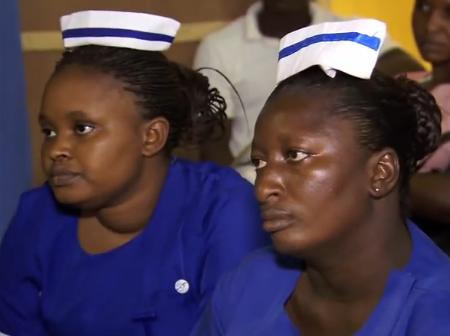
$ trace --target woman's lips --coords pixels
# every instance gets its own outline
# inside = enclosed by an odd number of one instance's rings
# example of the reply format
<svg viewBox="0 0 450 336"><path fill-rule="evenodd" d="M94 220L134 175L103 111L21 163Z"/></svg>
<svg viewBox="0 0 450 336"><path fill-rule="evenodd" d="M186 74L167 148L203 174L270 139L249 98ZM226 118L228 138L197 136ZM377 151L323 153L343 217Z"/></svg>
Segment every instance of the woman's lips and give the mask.
<svg viewBox="0 0 450 336"><path fill-rule="evenodd" d="M66 171L62 171L55 173L51 174L50 179L50 184L55 187L62 187L71 185L76 181L80 174L72 172Z"/></svg>
<svg viewBox="0 0 450 336"><path fill-rule="evenodd" d="M286 212L278 210L263 210L262 212L263 228L266 232L270 233L274 233L281 230L285 229L290 226L292 222L292 218Z"/></svg>

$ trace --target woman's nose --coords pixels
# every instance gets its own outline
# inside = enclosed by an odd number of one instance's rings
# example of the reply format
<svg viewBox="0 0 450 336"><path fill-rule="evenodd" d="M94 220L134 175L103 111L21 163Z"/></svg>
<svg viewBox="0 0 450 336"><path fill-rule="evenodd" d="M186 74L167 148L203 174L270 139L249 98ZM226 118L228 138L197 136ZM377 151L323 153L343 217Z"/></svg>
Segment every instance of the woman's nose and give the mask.
<svg viewBox="0 0 450 336"><path fill-rule="evenodd" d="M283 178L280 169L274 164L269 164L265 167L257 171L257 176L255 182L255 192L257 200L261 203L265 203L269 202L276 201L281 194L283 190Z"/></svg>
<svg viewBox="0 0 450 336"><path fill-rule="evenodd" d="M54 139L47 140L48 142L44 147L44 152L46 152L49 157L54 161L70 158L71 156L71 147L70 140L66 136L58 135L53 138Z"/></svg>
<svg viewBox="0 0 450 336"><path fill-rule="evenodd" d="M437 31L441 28L443 24L448 24L443 21L445 20L440 12L436 10L433 10L430 14L427 24L427 29L429 33L433 33Z"/></svg>

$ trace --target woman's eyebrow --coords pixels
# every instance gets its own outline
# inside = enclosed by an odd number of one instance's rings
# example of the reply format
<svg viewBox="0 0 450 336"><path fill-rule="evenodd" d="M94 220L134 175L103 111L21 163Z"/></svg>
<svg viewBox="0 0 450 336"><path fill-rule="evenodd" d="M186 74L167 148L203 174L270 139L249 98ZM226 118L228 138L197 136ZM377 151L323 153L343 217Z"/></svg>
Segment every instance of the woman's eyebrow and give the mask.
<svg viewBox="0 0 450 336"><path fill-rule="evenodd" d="M73 118L86 118L87 116L87 114L81 110L73 110L65 113L68 117Z"/></svg>

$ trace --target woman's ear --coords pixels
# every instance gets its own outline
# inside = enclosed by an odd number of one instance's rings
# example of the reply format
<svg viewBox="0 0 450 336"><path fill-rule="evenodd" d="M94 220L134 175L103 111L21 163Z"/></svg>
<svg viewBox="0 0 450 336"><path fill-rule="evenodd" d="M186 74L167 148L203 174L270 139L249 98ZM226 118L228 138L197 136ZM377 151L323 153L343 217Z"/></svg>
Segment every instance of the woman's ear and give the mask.
<svg viewBox="0 0 450 336"><path fill-rule="evenodd" d="M398 157L395 151L389 148L387 148L373 154L370 163L370 178L369 193L375 198L382 198L391 192L397 185L400 173L400 167Z"/></svg>
<svg viewBox="0 0 450 336"><path fill-rule="evenodd" d="M150 157L159 153L166 145L170 127L169 123L166 118L160 117L155 118L147 121L143 124L143 128L142 133L143 141L142 154L147 157Z"/></svg>

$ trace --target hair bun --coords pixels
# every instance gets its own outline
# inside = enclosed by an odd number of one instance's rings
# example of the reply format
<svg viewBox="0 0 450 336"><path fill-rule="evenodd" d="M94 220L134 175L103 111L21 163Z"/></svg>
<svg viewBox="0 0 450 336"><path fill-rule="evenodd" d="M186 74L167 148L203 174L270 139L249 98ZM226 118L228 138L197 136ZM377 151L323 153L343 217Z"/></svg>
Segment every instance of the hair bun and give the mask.
<svg viewBox="0 0 450 336"><path fill-rule="evenodd" d="M413 146L415 162L415 167L410 167L415 171L420 165L425 157L434 151L439 145L441 133L441 112L434 97L425 89L415 82L404 77L398 79L399 84L404 89L407 102L415 112L416 116L416 129Z"/></svg>

